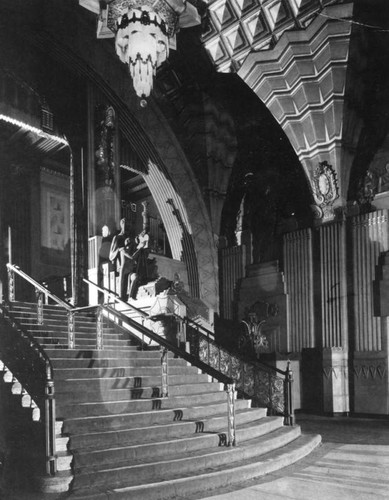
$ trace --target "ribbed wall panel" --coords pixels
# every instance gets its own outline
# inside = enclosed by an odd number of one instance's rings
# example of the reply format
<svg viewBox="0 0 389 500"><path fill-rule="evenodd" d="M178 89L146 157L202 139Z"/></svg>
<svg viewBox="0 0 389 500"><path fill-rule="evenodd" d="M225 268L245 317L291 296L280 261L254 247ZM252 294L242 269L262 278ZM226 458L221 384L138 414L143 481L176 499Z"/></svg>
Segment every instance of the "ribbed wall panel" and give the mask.
<svg viewBox="0 0 389 500"><path fill-rule="evenodd" d="M352 218L353 273L354 309L355 335L355 351L378 351L382 349L381 342L381 318L374 316L373 282L376 278L376 267L381 253L389 250L388 209L374 212Z"/></svg>
<svg viewBox="0 0 389 500"><path fill-rule="evenodd" d="M244 276L244 271L245 267L244 256L245 254L243 246L233 246L235 247L226 248L221 250L221 264L222 274L221 278L222 290L221 294L222 298L221 311L224 319L233 319L233 308L234 292L237 281Z"/></svg>
<svg viewBox="0 0 389 500"><path fill-rule="evenodd" d="M347 288L345 254L346 249L345 232L345 222L326 224L319 228L320 238L320 262L321 284L322 324L322 348L347 346L348 332L347 307Z"/></svg>
<svg viewBox="0 0 389 500"><path fill-rule="evenodd" d="M313 272L312 249L312 229L306 229L289 233L284 236L284 271L287 299L287 320L288 342L288 351L300 352L302 348L310 347L314 347L314 321L313 298Z"/></svg>

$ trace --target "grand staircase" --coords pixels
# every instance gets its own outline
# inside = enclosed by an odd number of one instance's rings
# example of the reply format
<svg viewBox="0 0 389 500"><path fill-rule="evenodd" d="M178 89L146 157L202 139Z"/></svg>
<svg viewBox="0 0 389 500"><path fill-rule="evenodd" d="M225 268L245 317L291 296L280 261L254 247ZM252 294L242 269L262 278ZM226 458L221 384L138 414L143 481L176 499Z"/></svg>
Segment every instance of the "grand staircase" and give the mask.
<svg viewBox="0 0 389 500"><path fill-rule="evenodd" d="M44 305L44 324L37 325L36 304L13 302L10 315L25 329L31 332L44 348L52 363L54 370L56 409L56 444L58 459L58 473L50 487L50 491L76 499L167 499L205 494L222 487L236 485L279 469L295 462L309 453L321 442L318 435L302 435L299 426L284 426L281 416L267 416L266 408L251 408L250 400L237 398L235 406L237 447L227 446L227 423L226 394L222 385L183 360L169 354L168 365L169 397L161 397L161 354L159 350L144 349L127 335L112 328L104 328L104 349L96 350L96 318L94 313L85 312L78 314L75 329L76 349L68 349L67 312L57 306Z"/></svg>

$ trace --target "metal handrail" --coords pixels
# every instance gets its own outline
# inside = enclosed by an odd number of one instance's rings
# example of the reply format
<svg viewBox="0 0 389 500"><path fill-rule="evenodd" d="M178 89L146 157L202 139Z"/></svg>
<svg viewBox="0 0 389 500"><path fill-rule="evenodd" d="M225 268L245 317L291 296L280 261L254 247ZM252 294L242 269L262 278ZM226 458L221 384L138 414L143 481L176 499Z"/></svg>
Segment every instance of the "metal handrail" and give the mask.
<svg viewBox="0 0 389 500"><path fill-rule="evenodd" d="M106 294L111 297L114 301L114 302L119 304L127 308L129 308L129 310L133 310L139 313L139 315L145 318L150 318L150 317L147 313L140 309L120 299L118 295L110 290L95 283L83 277L83 281L87 284Z"/></svg>
<svg viewBox="0 0 389 500"><path fill-rule="evenodd" d="M283 386L284 408L283 412L285 425L293 425L294 421L294 415L292 393L293 373L290 368L290 361L288 361L286 370L282 370L276 367L267 364L260 361L251 359L247 360L239 359L242 357L231 352L223 346L218 345L214 339L210 340L209 335L201 332L197 326L207 331L205 328L192 321L192 323L196 324L196 332L199 338L199 345L200 343L200 337L207 342L207 361L209 364L211 356L210 357L211 346L219 351L219 366L220 368L221 351L224 351L231 359L235 358L248 366L252 366L254 370L265 372L270 376L274 377L278 374L283 377ZM269 382L269 392L273 391ZM272 395L269 395L269 403L272 399Z"/></svg>
<svg viewBox="0 0 389 500"><path fill-rule="evenodd" d="M177 318L187 323L188 324L192 324L194 329L195 327L198 331L202 330L201 334L208 339L211 337L212 341L216 344L215 334L196 321L188 317L183 318L176 314L174 314ZM250 359L246 362L253 364L266 370L276 372L281 375L286 376L288 370L282 370L269 364L259 360ZM224 346L221 346L225 351L234 356L238 357L241 355L238 353L234 353Z"/></svg>
<svg viewBox="0 0 389 500"><path fill-rule="evenodd" d="M64 301L51 292L44 286L40 283L32 278L18 267L8 262L6 265L9 272L14 272L20 276L26 281L30 283L34 288L43 294L51 298L52 300L68 310L75 309L72 305Z"/></svg>
<svg viewBox="0 0 389 500"><path fill-rule="evenodd" d="M107 305L101 305L101 310L105 311L107 317L114 316L123 323L145 336L159 345L162 352L162 397L168 396L167 381L167 351L173 352L178 357L188 362L213 378L224 384L224 388L227 395L227 413L228 433L227 446L236 446L235 409L235 381L218 370L203 362L196 357L174 345L164 338L148 329L148 328ZM138 337L130 330L115 322L116 326L138 339Z"/></svg>
<svg viewBox="0 0 389 500"><path fill-rule="evenodd" d="M17 331L22 339L26 341L28 345L38 356L44 363L45 379L44 396L45 424L45 438L46 460L46 472L50 475L55 475L57 471L56 438L55 425L56 418L55 415L55 399L54 376L54 370L51 361L42 347L29 332L23 329L20 324L11 317L8 310L4 306L0 304L0 311L4 321L6 321L12 329Z"/></svg>
<svg viewBox="0 0 389 500"><path fill-rule="evenodd" d="M179 357L187 361L212 377L225 384L231 384L234 382L232 378L227 376L226 375L203 362L191 354L177 347L164 338L148 329L148 328L109 306L105 305L102 308L119 319L123 322L136 329L144 336L146 337L172 352ZM118 325L120 327L126 332L131 334L132 332Z"/></svg>

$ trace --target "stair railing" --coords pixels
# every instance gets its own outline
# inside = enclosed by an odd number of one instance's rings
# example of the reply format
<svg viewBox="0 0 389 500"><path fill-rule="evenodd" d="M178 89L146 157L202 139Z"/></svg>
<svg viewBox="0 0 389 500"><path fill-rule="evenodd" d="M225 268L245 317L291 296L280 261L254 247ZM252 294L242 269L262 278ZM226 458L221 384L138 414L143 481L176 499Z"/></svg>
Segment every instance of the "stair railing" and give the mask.
<svg viewBox="0 0 389 500"><path fill-rule="evenodd" d="M183 318L175 314L176 318L189 341L189 351L192 356L234 380L236 388L242 395L253 399L254 403L266 406L271 415L281 414L284 418L284 425L292 426L294 423L293 390L293 374L288 360L286 371L259 361L245 360L231 353L224 348L216 344L214 334L202 325L187 317ZM113 293L106 289L99 286L88 280L84 279L85 282L112 297L115 302L120 303L125 307L137 310L143 318L151 318L144 312L122 301ZM179 352L184 352L178 346Z"/></svg>
<svg viewBox="0 0 389 500"><path fill-rule="evenodd" d="M228 429L227 446L236 446L235 404L235 383L233 379L220 371L216 368L204 362L198 358L176 346L163 337L153 332L148 328L108 305L101 306L105 316L124 332L139 340L138 333L142 333L142 336L159 345L161 352L161 377L162 397L167 397L169 392L168 383L167 370L168 350L176 356L188 362L219 382L223 383L227 396L227 409Z"/></svg>
<svg viewBox="0 0 389 500"><path fill-rule="evenodd" d="M229 377L185 351L176 346L138 322L115 309L110 305L100 305L99 308L101 317L105 317L117 327L127 334L133 337L138 341L140 340L138 334L141 334L143 345L145 337L160 346L161 355L161 397L167 397L169 392L168 381L168 351L172 352L178 357L185 360L213 378L224 384L224 388L227 396L227 432L228 434L226 442L227 446L236 446L235 398L235 383L233 379ZM124 302L113 293L103 287L101 287L86 279L84 280L87 284L94 287L100 291L108 294L113 300L114 304L118 303L125 307L137 311L142 318L149 318L148 314L141 310ZM100 319L100 324L101 336L103 329L103 321Z"/></svg>
<svg viewBox="0 0 389 500"><path fill-rule="evenodd" d="M53 367L51 362L44 350L29 332L25 330L14 320L10 317L6 307L0 304L0 313L5 327L2 333L2 341L7 334L9 342L0 343L0 349L4 358L8 358L7 361L13 372L28 391L40 408L40 415L44 414L45 438L46 473L52 476L56 475L57 469L56 440L56 435L55 424L56 420L55 411L55 398L54 375ZM43 374L43 379L44 389L37 374Z"/></svg>
<svg viewBox="0 0 389 500"><path fill-rule="evenodd" d="M40 283L23 271L17 266L7 263L8 279L8 293L9 302L15 302L15 273L28 283L34 287L37 304L37 325L44 325L44 304L48 304L49 299L67 311L67 328L68 332L67 347L70 349L76 349L76 314L80 312L94 311L98 310L96 305L90 306L75 307L71 304L63 300L50 291L47 287ZM101 349L103 345L99 346L99 338L97 334L96 343L96 348Z"/></svg>
<svg viewBox="0 0 389 500"><path fill-rule="evenodd" d="M186 324L186 333L192 355L229 376L235 380L237 389L241 394L250 398L257 404L266 405L270 414L283 414L285 425L294 425L293 388L293 373L288 359L286 371L256 360L246 360L230 352L216 343L214 334L201 325L189 318L181 318Z"/></svg>

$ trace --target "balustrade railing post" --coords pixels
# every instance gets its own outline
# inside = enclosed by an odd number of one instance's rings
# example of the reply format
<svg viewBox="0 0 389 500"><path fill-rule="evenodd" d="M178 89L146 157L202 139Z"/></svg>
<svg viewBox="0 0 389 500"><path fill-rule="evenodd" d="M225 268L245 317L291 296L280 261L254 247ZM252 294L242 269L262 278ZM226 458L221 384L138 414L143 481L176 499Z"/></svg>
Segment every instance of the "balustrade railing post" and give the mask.
<svg viewBox="0 0 389 500"><path fill-rule="evenodd" d="M164 347L161 346L161 397L168 397L168 349Z"/></svg>
<svg viewBox="0 0 389 500"><path fill-rule="evenodd" d="M268 390L269 404L269 414L272 415L274 414L273 401L273 390L272 379L272 375L269 371L268 374L268 379L269 381L268 386L269 392Z"/></svg>
<svg viewBox="0 0 389 500"><path fill-rule="evenodd" d="M70 349L74 349L75 347L75 313L71 311L68 311L68 348Z"/></svg>
<svg viewBox="0 0 389 500"><path fill-rule="evenodd" d="M37 301L37 323L38 325L42 325L44 321L44 312L43 308L44 298L43 300L44 295L43 292L38 289L35 289L35 293Z"/></svg>
<svg viewBox="0 0 389 500"><path fill-rule="evenodd" d="M292 389L293 385L293 373L290 369L290 361L288 360L285 374L284 385L284 425L294 426L294 418L293 397Z"/></svg>
<svg viewBox="0 0 389 500"><path fill-rule="evenodd" d="M14 302L15 300L15 275L14 270L8 267L7 269L8 277L8 296L9 302Z"/></svg>
<svg viewBox="0 0 389 500"><path fill-rule="evenodd" d="M104 318L103 314L103 310L100 306L97 312L96 325L96 349L98 350L102 350L103 348L103 341L104 327L103 322Z"/></svg>
<svg viewBox="0 0 389 500"><path fill-rule="evenodd" d="M52 371L48 361L46 361L46 372L45 395L45 427L46 449L46 471L48 475L55 475L57 471L56 441L56 431L55 396L54 383Z"/></svg>
<svg viewBox="0 0 389 500"><path fill-rule="evenodd" d="M225 388L227 396L227 407L228 429L228 433L227 446L236 446L236 434L235 411L235 383L230 384L225 384Z"/></svg>

